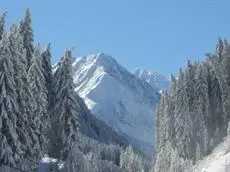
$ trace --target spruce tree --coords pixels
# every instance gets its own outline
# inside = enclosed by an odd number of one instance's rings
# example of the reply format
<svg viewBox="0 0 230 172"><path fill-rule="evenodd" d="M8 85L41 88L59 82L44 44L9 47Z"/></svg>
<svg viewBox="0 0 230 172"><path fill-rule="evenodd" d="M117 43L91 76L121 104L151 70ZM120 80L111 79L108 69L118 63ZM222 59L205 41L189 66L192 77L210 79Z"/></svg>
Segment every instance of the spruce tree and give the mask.
<svg viewBox="0 0 230 172"><path fill-rule="evenodd" d="M182 156L183 158L187 158L190 156L191 148L190 150L191 138L192 122L190 110L191 105L189 103L189 99L187 91L187 87L188 81L187 82L188 76L187 78L185 74L181 69L178 81L177 90L177 97L175 107L175 137L176 147L178 150L179 156Z"/></svg>
<svg viewBox="0 0 230 172"><path fill-rule="evenodd" d="M120 163L121 169L127 172L143 172L144 170L142 166L141 158L136 154L134 152L132 146L129 145L126 149L121 152Z"/></svg>
<svg viewBox="0 0 230 172"><path fill-rule="evenodd" d="M229 43L225 40L223 40L223 53L222 51L223 58L222 67L224 71L225 81L226 85L224 87L225 93L224 97L224 101L223 103L225 112L222 116L224 121L229 121L230 119L230 93L229 95L230 89L230 47ZM224 124L223 130L226 130L228 126L226 122Z"/></svg>
<svg viewBox="0 0 230 172"><path fill-rule="evenodd" d="M54 157L62 159L66 159L68 157L68 153L73 150L76 145L77 137L77 131L79 127L78 118L80 112L80 108L76 97L76 93L74 90L74 85L72 76L72 57L70 51L66 51L63 59L59 66L54 75L55 89L55 98L54 102L55 102L54 112L52 118L52 129L53 133L51 153Z"/></svg>
<svg viewBox="0 0 230 172"><path fill-rule="evenodd" d="M21 119L18 118L19 110L17 101L16 86L15 81L13 75L14 71L13 66L12 59L9 48L9 41L4 33L2 39L0 42L0 162L6 164L10 166L16 166L20 159L22 154L22 146L19 140L19 137L17 133L17 121Z"/></svg>
<svg viewBox="0 0 230 172"><path fill-rule="evenodd" d="M45 81L45 83L48 95L49 108L51 111L52 103L53 89L53 76L51 60L51 44L48 44L48 45L44 51L42 52L41 57L41 61L43 74Z"/></svg>
<svg viewBox="0 0 230 172"><path fill-rule="evenodd" d="M33 55L34 50L33 41L34 40L32 24L31 14L29 10L30 9L27 9L23 20L20 23L20 27L19 27L21 35L23 36L23 46L26 51L27 66L27 70L28 70L31 64L31 60Z"/></svg>
<svg viewBox="0 0 230 172"><path fill-rule="evenodd" d="M14 76L16 88L17 100L19 107L18 119L20 119L21 120L17 120L17 132L19 136L19 139L22 144L23 150L24 151L23 158L25 158L24 163L25 163L32 168L37 165L37 159L35 158L38 150L34 150L36 144L37 138L30 126L30 124L32 120L31 116L32 114L32 106L31 102L32 98L31 92L28 86L29 85L27 80L26 67L26 59L25 52L23 49L22 38L16 25L13 25L10 30L9 37L8 36L10 47L10 51L12 58L13 65L14 71ZM30 161L30 166L28 161L28 160Z"/></svg>
<svg viewBox="0 0 230 172"><path fill-rule="evenodd" d="M194 128L194 132L193 139L197 142L196 145L196 149L198 153L199 151L198 157L196 155L196 159L200 159L199 158L201 155L205 155L207 153L208 141L208 133L205 121L207 117L208 107L208 89L207 74L203 65L199 65L196 72L196 82L194 86L195 95L196 99L196 108L194 109L195 111L193 118L194 123L195 127Z"/></svg>
<svg viewBox="0 0 230 172"><path fill-rule="evenodd" d="M196 70L196 66L189 61L187 63L187 67L184 73L185 73L185 78L184 82L185 81L184 85L185 93L186 94L185 97L187 100L187 104L189 112L192 112L194 109L194 102L195 104L194 100L195 98L194 87L193 89L195 82L195 76Z"/></svg>
<svg viewBox="0 0 230 172"><path fill-rule="evenodd" d="M5 19L6 13L3 13L0 17L0 40L1 40L4 33L5 25Z"/></svg>
<svg viewBox="0 0 230 172"><path fill-rule="evenodd" d="M41 63L41 56L39 47L36 47L31 61L31 65L28 72L28 80L30 89L33 96L32 117L32 122L33 122L31 126L35 132L35 133L38 137L40 146L40 152L43 151L43 153L46 149L47 143L47 134L49 127L50 120L47 110L48 112L48 104L47 91L45 83L45 79L43 75L43 71Z"/></svg>

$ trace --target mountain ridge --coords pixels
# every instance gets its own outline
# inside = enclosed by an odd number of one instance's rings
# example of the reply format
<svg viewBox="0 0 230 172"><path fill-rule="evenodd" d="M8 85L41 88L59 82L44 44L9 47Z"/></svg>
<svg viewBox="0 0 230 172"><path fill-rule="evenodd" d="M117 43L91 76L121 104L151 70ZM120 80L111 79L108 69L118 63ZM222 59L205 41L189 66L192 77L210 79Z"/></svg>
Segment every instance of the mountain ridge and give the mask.
<svg viewBox="0 0 230 172"><path fill-rule="evenodd" d="M145 81L155 88L155 89L159 91L162 90L166 90L168 89L170 84L170 80L163 75L157 72L139 67L135 69L134 74L134 75L140 79Z"/></svg>
<svg viewBox="0 0 230 172"><path fill-rule="evenodd" d="M72 65L73 67L73 77L75 85L75 90L84 100L87 106L91 111L94 114L117 132L122 135L130 137L130 141L134 147L138 147L148 152L153 149L153 142L152 138L153 134L153 125L152 121L153 117L153 113L156 105L159 100L159 93L148 83L139 79L134 75L122 66L113 58L111 56L104 53L98 53L92 55L84 56L76 58Z"/></svg>

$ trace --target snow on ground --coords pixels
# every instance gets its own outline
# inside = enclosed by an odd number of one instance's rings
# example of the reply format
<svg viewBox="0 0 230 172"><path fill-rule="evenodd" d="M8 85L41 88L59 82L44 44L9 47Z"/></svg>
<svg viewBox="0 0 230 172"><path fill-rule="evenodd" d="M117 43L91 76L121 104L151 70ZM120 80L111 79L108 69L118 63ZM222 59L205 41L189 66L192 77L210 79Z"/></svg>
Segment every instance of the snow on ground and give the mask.
<svg viewBox="0 0 230 172"><path fill-rule="evenodd" d="M229 136L221 143L216 147L210 155L206 157L202 160L193 168L192 172L230 172L230 136Z"/></svg>
<svg viewBox="0 0 230 172"><path fill-rule="evenodd" d="M43 157L40 163L38 168L38 172L56 172L55 169L58 169L58 172L59 172L63 171L61 170L64 169L64 164L66 164L62 161L58 161L57 159L51 158L47 156Z"/></svg>

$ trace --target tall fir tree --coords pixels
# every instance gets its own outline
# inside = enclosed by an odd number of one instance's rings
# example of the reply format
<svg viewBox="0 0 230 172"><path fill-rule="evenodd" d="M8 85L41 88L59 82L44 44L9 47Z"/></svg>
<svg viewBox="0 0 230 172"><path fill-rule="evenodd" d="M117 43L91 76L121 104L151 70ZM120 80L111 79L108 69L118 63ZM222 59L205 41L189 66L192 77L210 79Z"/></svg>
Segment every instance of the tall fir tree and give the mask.
<svg viewBox="0 0 230 172"><path fill-rule="evenodd" d="M17 121L18 120L19 109L17 101L16 86L13 73L14 73L12 59L9 47L9 41L4 33L2 39L0 43L0 162L15 167L19 161L21 157L22 153L22 145L19 140L19 137L17 133Z"/></svg>
<svg viewBox="0 0 230 172"><path fill-rule="evenodd" d="M197 161L199 158L207 153L208 141L208 134L206 125L205 121L207 116L208 104L208 90L207 73L204 66L200 64L197 69L196 72L196 78L195 76L196 81L194 85L195 98L195 106L196 108L194 109L195 113L193 115L193 119L195 127L194 126L193 139L197 142L196 145L196 149L198 153L197 152L196 158L194 155L194 157Z"/></svg>
<svg viewBox="0 0 230 172"><path fill-rule="evenodd" d="M144 172L144 171L140 157L136 154L134 152L132 146L129 145L126 149L121 152L120 163L121 169L126 172Z"/></svg>
<svg viewBox="0 0 230 172"><path fill-rule="evenodd" d="M170 168L171 160L172 140L174 132L174 126L173 128L174 123L173 110L171 104L171 99L168 93L166 92L161 96L160 103L157 113L157 133L157 145L156 149L157 149L155 157L155 162L156 166L155 167L155 171L165 171Z"/></svg>
<svg viewBox="0 0 230 172"><path fill-rule="evenodd" d="M4 13L0 16L0 40L1 40L4 33L5 25L5 20L6 12Z"/></svg>
<svg viewBox="0 0 230 172"><path fill-rule="evenodd" d="M23 161L25 162L29 165L28 159L30 163L32 169L37 164L36 153L37 155L37 150L35 151L34 149L37 142L37 138L30 126L32 111L32 103L31 105L32 96L29 88L28 85L26 69L26 59L25 52L23 49L22 38L16 25L13 25L10 30L8 38L9 40L10 48L10 53L11 53L14 70L14 76L16 88L17 100L19 106L19 110L18 117L21 120L17 120L17 132L19 136L19 139L22 144L23 150L24 152L23 157L27 160Z"/></svg>
<svg viewBox="0 0 230 172"><path fill-rule="evenodd" d="M48 95L49 109L51 110L52 105L53 107L52 100L54 90L53 85L54 87L53 82L53 76L51 60L51 44L48 44L44 51L42 52L41 57L41 62L43 70L42 69L45 81L45 83Z"/></svg>
<svg viewBox="0 0 230 172"><path fill-rule="evenodd" d="M196 68L195 64L192 64L189 60L187 63L187 67L184 73L185 73L185 81L184 86L185 92L186 96L185 94L185 99L187 99L187 104L189 112L192 112L194 109L194 102L195 104L194 100L195 98L194 87L193 89L195 82L195 78Z"/></svg>
<svg viewBox="0 0 230 172"><path fill-rule="evenodd" d="M23 37L23 46L26 51L27 66L27 70L28 70L31 64L31 60L33 56L34 48L33 44L34 38L32 24L31 14L29 10L30 9L27 9L23 20L20 23L20 27L19 25L20 32Z"/></svg>
<svg viewBox="0 0 230 172"><path fill-rule="evenodd" d="M54 75L55 89L55 98L54 102L55 102L54 112L52 118L52 132L53 130L52 136L53 136L51 144L52 146L50 154L57 158L64 159L68 158L68 153L73 150L77 143L77 132L79 127L79 123L78 118L80 112L80 108L76 98L76 93L74 90L74 85L72 75L72 56L70 51L66 51L63 59Z"/></svg>
<svg viewBox="0 0 230 172"><path fill-rule="evenodd" d="M38 136L40 148L43 153L47 148L47 136L49 128L50 118L48 114L48 102L47 91L45 83L45 79L43 74L43 70L41 62L41 58L40 49L39 47L36 47L31 61L31 65L28 72L28 80L30 89L33 96L32 116L32 120L33 122L31 127L33 128L37 136Z"/></svg>

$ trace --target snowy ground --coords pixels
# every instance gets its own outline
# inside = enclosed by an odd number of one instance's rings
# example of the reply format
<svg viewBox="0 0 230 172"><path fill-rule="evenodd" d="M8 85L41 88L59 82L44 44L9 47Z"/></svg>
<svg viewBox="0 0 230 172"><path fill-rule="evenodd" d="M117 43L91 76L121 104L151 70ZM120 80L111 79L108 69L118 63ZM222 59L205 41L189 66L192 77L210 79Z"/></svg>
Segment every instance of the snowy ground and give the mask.
<svg viewBox="0 0 230 172"><path fill-rule="evenodd" d="M218 145L210 155L206 157L202 160L193 168L192 172L230 172L230 136L223 141L223 142Z"/></svg>
<svg viewBox="0 0 230 172"><path fill-rule="evenodd" d="M62 172L62 169L64 169L64 162L60 161L62 162L58 162L58 160L56 159L45 156L41 161L38 168L38 172L56 172L55 169L58 169L58 172Z"/></svg>

